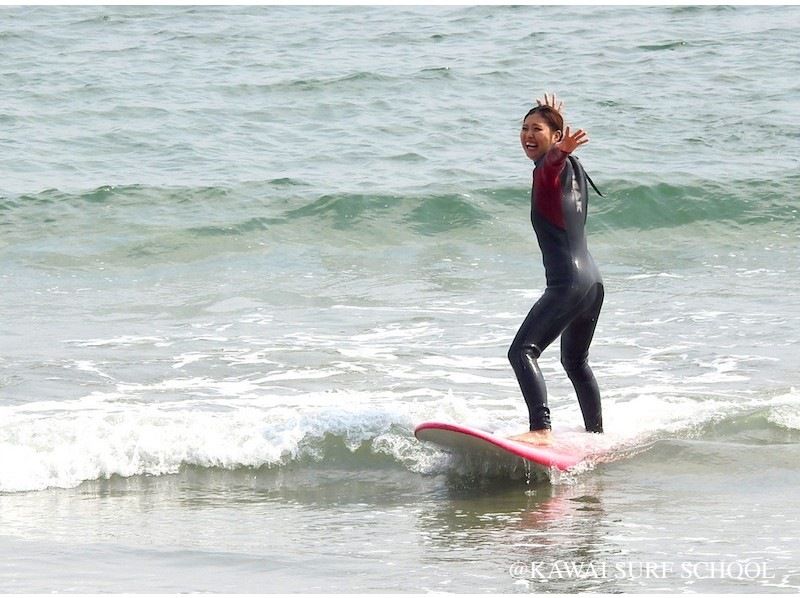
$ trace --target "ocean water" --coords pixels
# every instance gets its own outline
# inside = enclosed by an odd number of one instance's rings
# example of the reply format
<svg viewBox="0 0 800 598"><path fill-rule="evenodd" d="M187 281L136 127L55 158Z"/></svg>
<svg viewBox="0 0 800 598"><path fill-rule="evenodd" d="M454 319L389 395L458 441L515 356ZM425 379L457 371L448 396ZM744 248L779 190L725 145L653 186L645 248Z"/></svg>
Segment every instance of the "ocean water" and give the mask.
<svg viewBox="0 0 800 598"><path fill-rule="evenodd" d="M799 7L89 7L0 7L0 592L707 592L796 593L800 587L800 437L799 344L800 14ZM606 435L583 438L579 410L554 345L542 356L556 434L589 444L606 455L567 475L504 471L489 462L463 461L413 439L413 426L431 418L462 422L507 435L525 430L526 411L505 354L519 324L544 287L544 271L529 220L530 165L518 145L519 119L545 90L563 97L568 122L587 129L591 140L578 155L606 197L590 197L589 245L606 283L606 300L590 357L603 394Z"/></svg>

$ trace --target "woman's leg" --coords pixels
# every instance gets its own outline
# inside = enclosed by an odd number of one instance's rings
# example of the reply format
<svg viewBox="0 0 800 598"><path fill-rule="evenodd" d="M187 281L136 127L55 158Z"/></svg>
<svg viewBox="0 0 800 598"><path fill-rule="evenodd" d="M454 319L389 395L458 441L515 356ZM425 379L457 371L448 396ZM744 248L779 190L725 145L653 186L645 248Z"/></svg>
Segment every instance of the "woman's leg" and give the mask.
<svg viewBox="0 0 800 598"><path fill-rule="evenodd" d="M600 313L604 297L603 285L598 283L582 302L583 311L564 329L561 338L561 362L575 389L584 420L585 427L588 432L603 432L601 401L599 389L593 373L588 364L589 349Z"/></svg>
<svg viewBox="0 0 800 598"><path fill-rule="evenodd" d="M508 358L515 373L529 412L530 431L551 429L550 413L547 403L547 395L545 383L537 361L543 350L554 341L569 321L570 310L568 309L570 302L566 294L549 287L530 310L509 349Z"/></svg>

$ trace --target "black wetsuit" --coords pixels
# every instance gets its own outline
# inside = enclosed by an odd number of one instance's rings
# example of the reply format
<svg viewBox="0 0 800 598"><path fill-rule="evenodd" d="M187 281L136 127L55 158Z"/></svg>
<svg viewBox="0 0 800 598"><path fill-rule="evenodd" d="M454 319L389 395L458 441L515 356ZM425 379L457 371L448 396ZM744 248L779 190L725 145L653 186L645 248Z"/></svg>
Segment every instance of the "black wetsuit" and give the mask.
<svg viewBox="0 0 800 598"><path fill-rule="evenodd" d="M602 416L599 390L588 361L588 352L603 301L604 293L601 276L588 250L584 230L588 201L587 177L579 161L554 147L536 162L531 200L531 219L543 257L547 286L543 295L531 309L511 345L508 355L528 407L531 430L549 429L551 425L545 383L537 362L540 354L561 334L561 362L576 391L586 430L592 432L602 432Z"/></svg>

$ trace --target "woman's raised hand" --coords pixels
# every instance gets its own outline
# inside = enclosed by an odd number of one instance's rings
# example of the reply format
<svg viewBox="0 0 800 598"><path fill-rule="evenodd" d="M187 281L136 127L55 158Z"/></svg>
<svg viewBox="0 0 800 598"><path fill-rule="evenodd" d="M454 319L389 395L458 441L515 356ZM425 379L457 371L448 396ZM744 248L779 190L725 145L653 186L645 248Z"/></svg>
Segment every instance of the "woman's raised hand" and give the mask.
<svg viewBox="0 0 800 598"><path fill-rule="evenodd" d="M585 131L581 129L576 130L574 134L571 134L570 127L566 127L564 133L563 138L555 144L557 148L566 153L571 153L579 147L589 142L589 139Z"/></svg>
<svg viewBox="0 0 800 598"><path fill-rule="evenodd" d="M548 106L560 113L562 113L563 106L563 102L559 101L556 104L557 100L555 94L551 94L549 98L547 93L544 94L544 99L537 99L536 101L538 106Z"/></svg>

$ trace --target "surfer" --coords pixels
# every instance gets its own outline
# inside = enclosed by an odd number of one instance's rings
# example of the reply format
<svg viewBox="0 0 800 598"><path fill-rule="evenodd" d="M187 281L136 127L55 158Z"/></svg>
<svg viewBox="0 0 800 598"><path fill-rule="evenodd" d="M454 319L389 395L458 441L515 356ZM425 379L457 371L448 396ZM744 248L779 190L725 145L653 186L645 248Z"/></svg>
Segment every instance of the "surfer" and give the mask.
<svg viewBox="0 0 800 598"><path fill-rule="evenodd" d="M542 255L546 276L546 290L527 315L508 352L508 357L518 381L529 412L529 431L511 438L536 444L549 444L551 440L551 424L545 383L537 361L543 351L560 335L561 339L561 362L575 389L587 432L603 432L600 394L597 383L588 362L588 353L603 301L604 293L601 276L588 250L584 228L587 211L587 177L579 161L570 155L589 141L585 130L565 128L560 103L556 107L556 97L545 94L544 101L537 100L537 105L526 114L521 128L520 139L525 155L535 162L531 200L531 219Z"/></svg>

